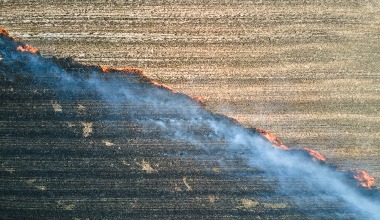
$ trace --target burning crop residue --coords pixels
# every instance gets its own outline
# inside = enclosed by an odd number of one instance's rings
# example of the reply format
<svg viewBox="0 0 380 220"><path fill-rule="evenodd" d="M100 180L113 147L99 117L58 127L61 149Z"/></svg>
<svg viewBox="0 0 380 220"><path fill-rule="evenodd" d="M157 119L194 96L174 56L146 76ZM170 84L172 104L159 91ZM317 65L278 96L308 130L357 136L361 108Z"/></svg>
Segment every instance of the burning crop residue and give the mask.
<svg viewBox="0 0 380 220"><path fill-rule="evenodd" d="M318 151L307 148L304 148L299 150L307 152L310 156L311 156L313 161L317 161L326 162L327 160L323 155L318 152Z"/></svg>
<svg viewBox="0 0 380 220"><path fill-rule="evenodd" d="M101 70L105 73L120 72L128 73L129 74L134 73L132 74L137 74L141 77L147 80L149 80L148 78L143 71L143 70L137 68L131 67L117 68L113 68L106 66L100 65Z"/></svg>
<svg viewBox="0 0 380 220"><path fill-rule="evenodd" d="M290 150L289 147L288 147L281 142L273 133L266 130L260 128L256 128L256 131L260 133L260 135L266 139L273 144L274 147L279 149L286 150Z"/></svg>
<svg viewBox="0 0 380 220"><path fill-rule="evenodd" d="M17 47L17 50L23 52L29 52L35 54L39 52L38 49L35 48L27 44L23 44L25 45L21 45Z"/></svg>
<svg viewBox="0 0 380 220"><path fill-rule="evenodd" d="M100 67L103 72L108 74L113 73L120 73L120 72L128 74L132 74L136 75L145 81L151 82L150 83L154 86L155 86L159 88L165 89L175 94L179 93L179 92L168 86L157 82L148 78L144 71L138 68L132 67L114 68L102 65L100 65ZM199 103L204 103L204 99L200 97L188 95L185 96L187 96L191 99Z"/></svg>
<svg viewBox="0 0 380 220"><path fill-rule="evenodd" d="M50 78L56 81L43 84L52 87L80 87L98 95L114 106L122 103L135 106L140 106L143 111L145 106L150 106L150 113L140 117L131 117L135 122L147 127L156 127L160 129L160 136L188 142L208 151L206 142L211 139L223 141L227 146L224 153L224 157L229 157L231 153L242 152L238 155L249 165L262 170L280 170L284 172L268 172L267 176L272 175L284 185L282 194L288 195L304 210L313 209L318 203L329 202L323 195L329 195L338 199L331 201L331 205L336 205L333 201L346 204L347 209L352 207L359 212L374 218L380 218L379 207L379 201L362 195L357 186L350 185L345 177L344 173L328 165L326 157L311 148L292 149L285 145L271 132L261 129L250 130L242 126L235 121L222 115L217 115L202 108L201 99L188 96L180 93L166 86L149 79L141 70L134 68L112 68L103 66L97 67L81 65L72 61L67 61L63 59L45 58L38 54L38 50L11 37L6 30L0 28L0 53L3 58L0 62L0 68L7 71L11 74L30 74L30 78L38 82L42 79ZM305 182L306 189L315 199L306 205L303 200L293 193L292 182L284 181L289 176ZM364 171L357 169L352 169L348 172L356 179L364 190L378 191L374 186L375 179ZM83 122L83 138L87 138L93 135L93 122ZM147 173L153 170L143 162L143 168ZM116 75L125 75L125 81L112 77ZM184 177L185 185L190 188ZM189 128L194 129L201 132L195 132ZM134 116L135 112L127 114ZM78 67L76 71L72 66ZM63 109L58 109L59 113Z"/></svg>
<svg viewBox="0 0 380 220"><path fill-rule="evenodd" d="M282 143L282 141L271 132L260 128L256 128L256 131L263 137L270 142L271 142L273 147L279 149L287 151L295 151L304 152L310 156L313 161L315 161L326 162L327 160L324 156L317 151L309 148L297 149L291 149L287 146Z"/></svg>
<svg viewBox="0 0 380 220"><path fill-rule="evenodd" d="M0 35L4 35L2 36L6 37L14 42L17 42L18 44L19 45L15 48L19 51L24 52L28 52L34 54L40 53L38 49L31 46L27 44L20 42L19 41L17 38L13 37L10 36L8 31L4 29L0 28Z"/></svg>
<svg viewBox="0 0 380 220"><path fill-rule="evenodd" d="M0 34L5 36L9 37L9 32L7 30L0 28Z"/></svg>
<svg viewBox="0 0 380 220"><path fill-rule="evenodd" d="M365 171L359 169L353 168L354 169L350 169L349 173L350 172L353 176L355 179L359 181L360 185L366 188L371 189L372 189L376 181L375 178L370 175Z"/></svg>

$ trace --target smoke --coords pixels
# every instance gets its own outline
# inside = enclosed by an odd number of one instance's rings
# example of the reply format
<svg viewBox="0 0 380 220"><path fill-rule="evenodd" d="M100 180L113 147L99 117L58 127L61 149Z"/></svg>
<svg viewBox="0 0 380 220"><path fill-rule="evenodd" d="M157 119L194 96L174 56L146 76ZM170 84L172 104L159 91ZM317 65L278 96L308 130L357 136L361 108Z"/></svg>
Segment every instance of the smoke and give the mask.
<svg viewBox="0 0 380 220"><path fill-rule="evenodd" d="M208 111L203 108L201 103L186 95L178 93L150 80L139 71L132 69L115 69L81 65L69 59L45 58L39 55L37 50L9 36L7 32L0 29L0 74L8 80L20 80L16 77L24 77L24 80L33 80L35 85L53 89L59 88L58 98L64 100L75 100L75 91L84 90L102 98L112 107L112 111L123 111L132 120L146 128L157 128L163 137L184 141L194 144L208 154L212 154L216 148L222 158L238 157L244 160L246 164L261 170L268 176L275 177L280 184L280 193L293 199L299 208L306 211L321 204L340 205L343 209L352 210L373 219L380 219L380 206L377 189L369 190L362 189L353 184L347 173L338 170L322 161L312 160L310 156L310 151L300 151L290 150L279 142L280 149L273 148L273 143L263 136L262 131L245 128L232 119ZM210 145L212 139L224 144L218 147ZM125 109L125 106L137 106L139 110ZM342 210L334 216L343 215L346 210ZM315 198L311 202L310 198Z"/></svg>

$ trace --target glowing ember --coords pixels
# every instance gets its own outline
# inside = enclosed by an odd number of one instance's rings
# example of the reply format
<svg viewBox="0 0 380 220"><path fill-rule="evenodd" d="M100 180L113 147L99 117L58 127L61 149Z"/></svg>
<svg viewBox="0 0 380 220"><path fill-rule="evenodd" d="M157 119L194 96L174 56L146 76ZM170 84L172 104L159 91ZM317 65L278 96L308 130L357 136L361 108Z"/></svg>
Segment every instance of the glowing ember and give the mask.
<svg viewBox="0 0 380 220"><path fill-rule="evenodd" d="M307 148L302 148L304 149L300 149L300 151L304 151L308 153L312 158L313 161L319 161L326 162L327 160L323 155L318 152L318 151Z"/></svg>
<svg viewBox="0 0 380 220"><path fill-rule="evenodd" d="M288 148L285 144L284 146L281 141L272 133L266 130L258 128L256 128L256 131L260 133L260 135L272 143L274 147L280 149L285 150L289 150L289 146Z"/></svg>
<svg viewBox="0 0 380 220"><path fill-rule="evenodd" d="M358 169L350 169L350 172L356 180L358 180L360 184L361 185L366 188L371 189L373 189L372 188L376 181L376 179L368 174L368 173L362 170Z"/></svg>
<svg viewBox="0 0 380 220"><path fill-rule="evenodd" d="M27 44L23 45L21 45L17 47L17 50L20 51L25 52L29 52L34 54L38 53L38 49L31 46Z"/></svg>

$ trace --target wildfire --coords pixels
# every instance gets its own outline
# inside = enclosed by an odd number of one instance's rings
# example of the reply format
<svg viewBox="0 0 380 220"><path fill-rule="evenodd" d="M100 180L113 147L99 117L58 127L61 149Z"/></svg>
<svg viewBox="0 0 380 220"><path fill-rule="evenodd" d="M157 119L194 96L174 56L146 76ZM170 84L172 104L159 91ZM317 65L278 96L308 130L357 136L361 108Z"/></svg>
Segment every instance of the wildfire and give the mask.
<svg viewBox="0 0 380 220"><path fill-rule="evenodd" d="M298 149L291 150L288 146L284 145L272 132L262 129L256 127L256 130L260 135L271 143L273 147L283 150L291 152L302 152L306 153L311 156L311 160L318 162L326 162L327 160L324 156L317 151L308 148ZM148 78L145 74L143 70L136 68L131 67L121 68L115 68L104 66L100 66L101 71L105 73L117 72L121 72L138 75L140 79L152 84L154 86L160 88L165 89L175 94L182 94L166 85L157 82ZM376 180L366 172L362 170L354 168L348 171L359 183L363 187L370 189L374 186ZM16 43L15 46L18 51L24 52L28 52L34 54L38 53L38 49L31 46L27 44L20 42L17 38L9 36L9 32L7 30L0 28L0 34ZM186 95L191 99L200 103L205 102L201 97L192 96ZM87 133L91 132L91 124L85 128L89 131L83 136L88 136Z"/></svg>
<svg viewBox="0 0 380 220"><path fill-rule="evenodd" d="M7 30L0 28L0 34L2 35L9 36L9 32Z"/></svg>
<svg viewBox="0 0 380 220"><path fill-rule="evenodd" d="M279 149L286 150L291 150L286 145L282 145L284 144L272 133L266 130L260 128L256 128L256 131L260 133L260 135L272 143L274 147Z"/></svg>
<svg viewBox="0 0 380 220"><path fill-rule="evenodd" d="M18 39L16 37L12 37L10 36L8 31L4 29L0 28L0 35L3 35L12 40L16 42L18 42Z"/></svg>
<svg viewBox="0 0 380 220"><path fill-rule="evenodd" d="M299 149L300 151L304 151L308 153L312 158L313 161L319 161L326 162L327 160L323 155L318 152L318 151L307 148L302 148L304 149Z"/></svg>
<svg viewBox="0 0 380 220"><path fill-rule="evenodd" d="M159 82L154 81L150 82L153 83L151 84L157 87L166 89L172 92L173 93L179 93L170 87L166 85L158 83Z"/></svg>
<svg viewBox="0 0 380 220"><path fill-rule="evenodd" d="M29 52L35 54L39 52L38 49L31 46L27 44L21 43L21 45L19 45L16 49L19 51L25 52ZM9 38L15 42L19 42L17 38L13 37L11 37L9 36L9 32L7 30L0 28L0 35L3 35L7 37L8 38Z"/></svg>
<svg viewBox="0 0 380 220"><path fill-rule="evenodd" d="M105 73L109 73L113 71L116 71L128 73L135 73L137 74L148 81L154 86L168 90L171 92L176 94L179 93L179 92L168 86L164 84L159 83L153 80L149 79L146 75L144 71L138 68L130 67L118 68L114 68L101 65L100 67L103 72ZM202 98L194 96L187 95L189 98L199 103L204 103L204 101Z"/></svg>
<svg viewBox="0 0 380 220"><path fill-rule="evenodd" d="M368 173L362 170L358 169L354 168L356 169L350 169L350 172L356 180L358 180L360 184L361 185L366 188L371 189L373 189L372 188L376 181L376 179L368 174Z"/></svg>
<svg viewBox="0 0 380 220"><path fill-rule="evenodd" d="M23 45L21 45L16 48L19 51L25 52L29 52L33 54L34 54L38 53L38 49L31 46L27 44Z"/></svg>
<svg viewBox="0 0 380 220"><path fill-rule="evenodd" d="M205 99L201 97L197 96L189 95L190 98L195 101L199 103L204 103L205 101Z"/></svg>
<svg viewBox="0 0 380 220"><path fill-rule="evenodd" d="M273 133L266 130L260 128L256 128L256 131L260 133L260 135L272 143L274 147L280 149L289 151L290 150L291 150L288 146L284 145L281 140L278 139ZM326 162L327 160L324 156L317 151L309 148L305 148L301 149L296 149L296 151L301 151L305 152L309 155L311 156L313 161L319 161Z"/></svg>
<svg viewBox="0 0 380 220"><path fill-rule="evenodd" d="M132 67L118 68L114 68L101 65L100 68L101 68L103 72L108 73L110 73L112 71L117 71L129 73L137 73L141 75L141 76L145 76L145 72L144 74L143 70L136 68Z"/></svg>
<svg viewBox="0 0 380 220"><path fill-rule="evenodd" d="M100 67L104 73L109 73L111 70L111 68L106 66L100 65Z"/></svg>
<svg viewBox="0 0 380 220"><path fill-rule="evenodd" d="M142 81L147 82L152 82L152 80L147 77L143 70L139 69L140 68L130 67L116 68L100 65L101 70L105 73L117 72L121 72L125 73L139 76Z"/></svg>

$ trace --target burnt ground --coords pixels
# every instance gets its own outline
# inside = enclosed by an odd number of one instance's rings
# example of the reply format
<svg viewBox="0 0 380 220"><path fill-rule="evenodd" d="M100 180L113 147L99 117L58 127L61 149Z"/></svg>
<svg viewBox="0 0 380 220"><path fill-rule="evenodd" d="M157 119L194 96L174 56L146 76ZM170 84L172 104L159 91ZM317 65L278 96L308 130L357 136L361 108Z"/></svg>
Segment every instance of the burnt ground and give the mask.
<svg viewBox="0 0 380 220"><path fill-rule="evenodd" d="M93 91L53 88L40 81L36 82L30 77L3 69L1 84L1 163L1 218L108 218L195 218L200 217L214 218L271 217L275 218L303 216L302 212L286 203L286 198L275 196L275 179L263 180L258 170L243 165L239 158L230 159L228 166L220 167L218 154L212 155L197 147L188 143L163 138L157 130L142 127L132 120L132 112L134 117L162 117L166 115L152 115L140 106L123 106L119 112ZM212 143L222 149L223 142ZM123 80L122 74L113 77ZM260 203L254 200L261 197ZM44 78L47 83L52 79ZM13 77L7 79L10 73Z"/></svg>
<svg viewBox="0 0 380 220"><path fill-rule="evenodd" d="M3 79L1 83L1 144L1 217L6 219L31 218L138 218L144 219L155 218L230 218L303 219L309 216L330 216L340 208L323 206L307 211L298 209L291 199L279 193L277 179L269 177L253 167L246 166L239 158L228 158L223 166L219 165L222 159L217 151L211 154L191 144L164 138L154 129L144 128L132 121L128 112L133 110L127 106L122 111L116 112L102 99L86 91L71 91L71 99L62 99L61 95L68 92L36 86L22 80L8 81ZM134 109L140 115L132 117L152 117L152 115L144 115L144 109ZM222 149L223 143L215 141L208 143ZM300 189L300 195L307 196L307 190ZM346 216L357 216L353 213Z"/></svg>

